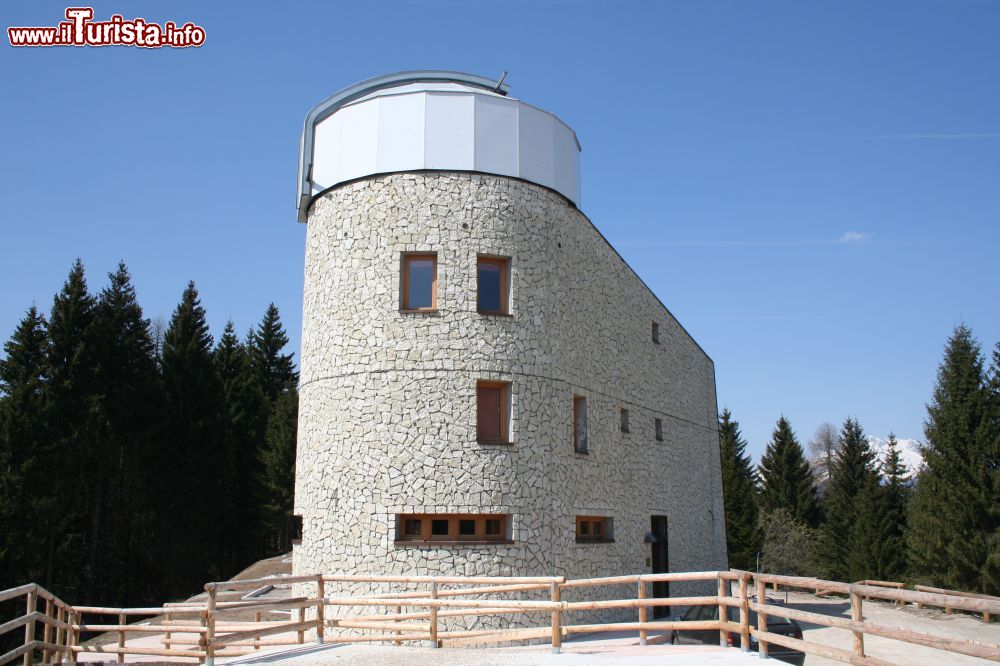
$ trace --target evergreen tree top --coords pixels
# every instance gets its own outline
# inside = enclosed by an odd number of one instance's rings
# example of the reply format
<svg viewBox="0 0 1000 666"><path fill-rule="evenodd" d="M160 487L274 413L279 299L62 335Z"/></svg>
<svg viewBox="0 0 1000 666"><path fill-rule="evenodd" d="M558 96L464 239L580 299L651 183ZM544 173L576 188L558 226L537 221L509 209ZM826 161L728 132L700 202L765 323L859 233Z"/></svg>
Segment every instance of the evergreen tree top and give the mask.
<svg viewBox="0 0 1000 666"><path fill-rule="evenodd" d="M212 340L206 319L206 313L200 302L199 295L194 282L190 281L183 293L181 301L175 309L164 337L163 348L164 364L173 356L193 353L208 356L211 352Z"/></svg>
<svg viewBox="0 0 1000 666"><path fill-rule="evenodd" d="M4 344L5 359L0 360L0 394L11 395L17 388L32 385L37 389L45 367L47 348L46 322L36 306L32 305L18 324L10 340Z"/></svg>
<svg viewBox="0 0 1000 666"><path fill-rule="evenodd" d="M864 487L877 478L877 455L873 450L859 422L849 416L842 427L839 441L840 446L834 460L831 478L831 485L840 487L846 497L853 498Z"/></svg>
<svg viewBox="0 0 1000 666"><path fill-rule="evenodd" d="M294 354L281 354L289 340L281 322L278 309L272 302L268 307L262 320L255 331L249 336L248 343L251 362L265 395L273 403L281 393L296 386L298 381L298 374L295 370L293 358Z"/></svg>
<svg viewBox="0 0 1000 666"><path fill-rule="evenodd" d="M901 453L899 449L898 442L893 432L890 432L886 444L886 450L881 465L881 470L886 485L893 486L901 486L905 484L909 476L910 472L902 460Z"/></svg>
<svg viewBox="0 0 1000 666"><path fill-rule="evenodd" d="M770 510L786 507L795 519L809 525L815 525L819 520L815 481L809 464L788 420L781 415L759 465L759 474L761 482L761 500L763 508Z"/></svg>

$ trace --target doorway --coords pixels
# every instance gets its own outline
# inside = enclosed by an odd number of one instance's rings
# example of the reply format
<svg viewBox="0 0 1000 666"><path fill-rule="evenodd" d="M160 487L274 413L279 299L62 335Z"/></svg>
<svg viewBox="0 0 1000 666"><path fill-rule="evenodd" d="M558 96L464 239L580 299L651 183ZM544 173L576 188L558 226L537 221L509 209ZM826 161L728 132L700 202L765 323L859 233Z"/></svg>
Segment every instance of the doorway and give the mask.
<svg viewBox="0 0 1000 666"><path fill-rule="evenodd" d="M666 516L652 515L651 520L651 536L650 540L651 554L651 567L652 573L669 573L668 544L668 520ZM653 597L669 597L669 582L653 582ZM670 615L670 606L653 606L653 619L659 619Z"/></svg>

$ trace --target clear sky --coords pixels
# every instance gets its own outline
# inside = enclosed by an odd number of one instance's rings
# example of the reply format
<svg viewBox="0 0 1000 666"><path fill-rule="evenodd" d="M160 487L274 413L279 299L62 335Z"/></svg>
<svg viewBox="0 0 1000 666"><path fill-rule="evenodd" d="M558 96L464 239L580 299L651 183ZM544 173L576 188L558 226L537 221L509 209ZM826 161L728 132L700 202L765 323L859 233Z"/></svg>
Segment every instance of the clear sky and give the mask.
<svg viewBox="0 0 1000 666"><path fill-rule="evenodd" d="M168 318L188 279L196 280L216 336L230 317L242 331L259 319L269 301L277 303L298 352L305 227L294 220L296 156L303 117L314 103L351 83L383 73L407 69L451 69L492 76L508 69L512 95L555 113L575 129L582 144L582 209L703 346L716 363L719 405L731 407L757 457L780 413L788 416L804 444L821 422L857 417L870 434L919 438L943 344L956 323L968 322L988 349L1000 336L997 255L1000 221L1000 2L985 0L574 2L567 0L419 0L411 2L226 3L117 1L93 3L97 20L114 14L205 26L207 42L198 49L77 48L25 49L0 46L0 226L0 336L5 340L32 301L47 311L75 256L83 258L95 291L121 258L132 269L146 316ZM3 25L55 26L67 5L42 0L4 4Z"/></svg>

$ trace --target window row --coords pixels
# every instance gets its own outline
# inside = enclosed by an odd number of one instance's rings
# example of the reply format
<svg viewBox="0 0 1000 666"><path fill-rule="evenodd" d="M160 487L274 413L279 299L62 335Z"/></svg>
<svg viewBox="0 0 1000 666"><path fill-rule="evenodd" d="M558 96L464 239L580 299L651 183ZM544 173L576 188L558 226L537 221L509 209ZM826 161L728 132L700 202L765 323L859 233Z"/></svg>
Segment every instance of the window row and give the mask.
<svg viewBox="0 0 1000 666"><path fill-rule="evenodd" d="M402 255L401 278L401 310L410 312L433 311L437 309L437 255L433 253L407 253ZM478 256L477 261L477 311L484 314L504 315L509 314L509 258L489 256Z"/></svg>
<svg viewBox="0 0 1000 666"><path fill-rule="evenodd" d="M585 454L589 452L588 443L588 427L587 398L582 396L573 396L573 444L575 452ZM631 432L629 413L628 409L622 408L620 412L620 432L627 434ZM655 440L660 442L664 441L662 418L653 418L653 432Z"/></svg>
<svg viewBox="0 0 1000 666"><path fill-rule="evenodd" d="M512 542L510 529L511 523L509 514L397 514L396 519L396 541L418 543L484 543L495 542L508 543ZM582 543L593 542L600 543L613 542L612 518L604 516L576 516L576 541Z"/></svg>
<svg viewBox="0 0 1000 666"><path fill-rule="evenodd" d="M482 380L477 382L477 438L479 442L490 444L509 444L510 383ZM588 453L588 417L586 396L573 396L573 448L576 453ZM621 433L630 433L629 409L622 408L620 425ZM656 441L663 441L663 431L662 418L653 418L653 433Z"/></svg>

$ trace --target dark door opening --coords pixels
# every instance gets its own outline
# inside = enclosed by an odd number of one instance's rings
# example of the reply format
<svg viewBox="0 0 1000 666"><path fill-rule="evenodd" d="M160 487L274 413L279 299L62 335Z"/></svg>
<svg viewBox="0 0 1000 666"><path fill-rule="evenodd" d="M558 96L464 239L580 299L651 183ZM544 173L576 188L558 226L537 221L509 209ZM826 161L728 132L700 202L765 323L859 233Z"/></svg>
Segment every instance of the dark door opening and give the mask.
<svg viewBox="0 0 1000 666"><path fill-rule="evenodd" d="M668 547L668 521L666 516L659 516L653 515L651 519L651 563L652 573L669 573ZM653 582L653 596L658 598L663 597L669 597L669 582ZM670 606L654 606L652 615L654 619L670 616Z"/></svg>

